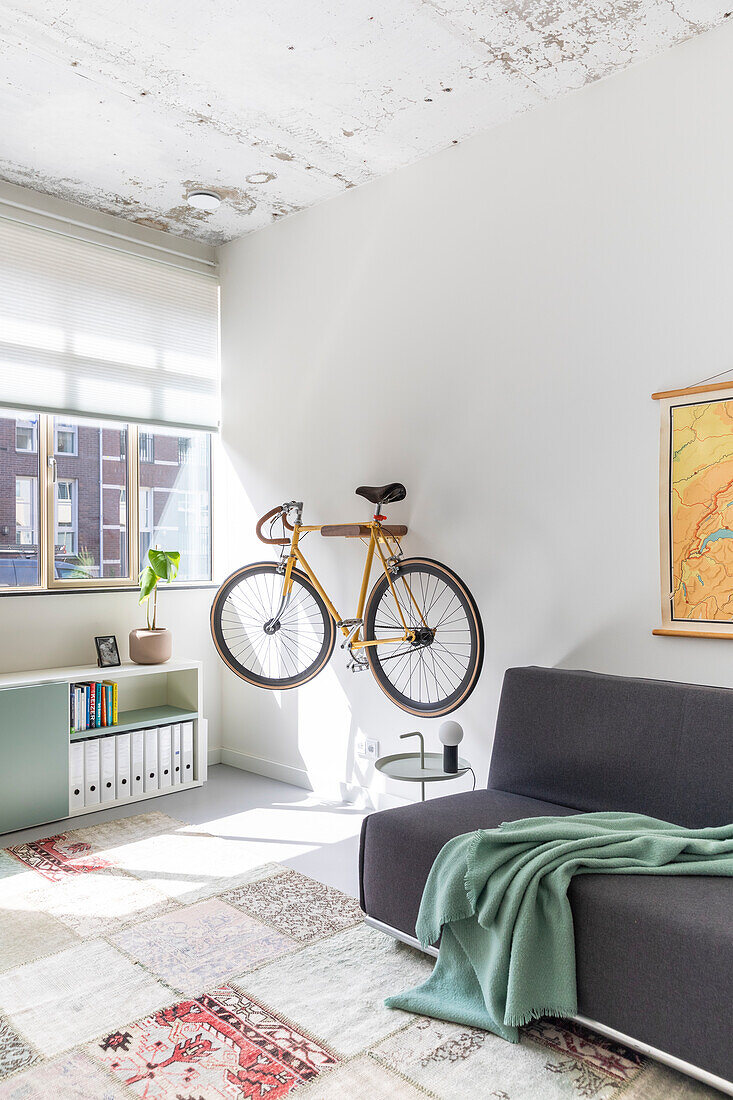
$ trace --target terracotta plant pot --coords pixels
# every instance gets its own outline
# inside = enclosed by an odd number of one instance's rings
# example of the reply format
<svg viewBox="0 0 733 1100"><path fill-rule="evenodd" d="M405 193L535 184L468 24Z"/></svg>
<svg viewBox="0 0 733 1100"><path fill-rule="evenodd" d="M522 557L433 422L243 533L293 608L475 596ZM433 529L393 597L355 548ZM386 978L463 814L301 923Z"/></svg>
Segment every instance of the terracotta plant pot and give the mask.
<svg viewBox="0 0 733 1100"><path fill-rule="evenodd" d="M147 665L164 663L170 659L172 651L172 636L169 630L165 628L158 628L154 629L136 629L131 631L129 635L129 650L130 660L135 663Z"/></svg>

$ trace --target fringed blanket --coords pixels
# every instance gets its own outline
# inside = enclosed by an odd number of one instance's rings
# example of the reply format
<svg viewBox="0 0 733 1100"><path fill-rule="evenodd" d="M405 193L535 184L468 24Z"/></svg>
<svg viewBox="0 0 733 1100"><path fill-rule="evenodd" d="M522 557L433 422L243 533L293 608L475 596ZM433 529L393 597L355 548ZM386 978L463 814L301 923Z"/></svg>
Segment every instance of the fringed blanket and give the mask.
<svg viewBox="0 0 733 1100"><path fill-rule="evenodd" d="M733 825L693 830L636 814L603 812L561 817L543 817L503 823L499 828L462 835L447 843L436 858L425 887L416 928L417 937L424 946L435 943L442 934L439 957L430 978L420 987L386 999L386 1006L489 1030L512 1042L518 1042L518 1026L543 1015L572 1016L577 1013L573 919L567 894L571 877L580 874L669 875L733 875Z"/></svg>

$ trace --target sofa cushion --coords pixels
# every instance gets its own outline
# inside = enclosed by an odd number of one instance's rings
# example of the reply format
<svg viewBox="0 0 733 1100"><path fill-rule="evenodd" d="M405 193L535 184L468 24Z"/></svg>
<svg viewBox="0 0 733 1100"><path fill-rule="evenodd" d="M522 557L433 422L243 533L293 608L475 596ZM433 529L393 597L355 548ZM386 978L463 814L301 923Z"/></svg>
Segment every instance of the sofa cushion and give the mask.
<svg viewBox="0 0 733 1100"><path fill-rule="evenodd" d="M574 876L568 891L574 918L579 1013L733 1082L733 1045L730 1038L730 1014L733 983L733 879L720 877L600 875Z"/></svg>
<svg viewBox="0 0 733 1100"><path fill-rule="evenodd" d="M480 828L494 828L506 820L549 815L560 816L575 812L570 808L500 791L481 790L473 792L443 797L380 812L366 817L362 827L360 861L361 906L368 915L414 937L416 920L425 882L436 856L446 842L456 836Z"/></svg>
<svg viewBox="0 0 733 1100"><path fill-rule="evenodd" d="M614 676L582 671L530 667L509 669L505 674L489 775L490 787L589 811L632 811L695 828L733 823L733 692L729 689Z"/></svg>

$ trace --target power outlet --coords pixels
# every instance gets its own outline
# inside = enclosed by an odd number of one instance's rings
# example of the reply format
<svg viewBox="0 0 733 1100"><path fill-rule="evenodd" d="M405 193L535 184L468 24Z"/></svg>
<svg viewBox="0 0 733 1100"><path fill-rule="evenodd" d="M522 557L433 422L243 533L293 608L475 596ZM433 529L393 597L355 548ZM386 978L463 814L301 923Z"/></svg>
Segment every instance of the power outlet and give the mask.
<svg viewBox="0 0 733 1100"><path fill-rule="evenodd" d="M359 757L373 761L377 759L379 755L379 741L375 739L360 738L356 747L356 752Z"/></svg>

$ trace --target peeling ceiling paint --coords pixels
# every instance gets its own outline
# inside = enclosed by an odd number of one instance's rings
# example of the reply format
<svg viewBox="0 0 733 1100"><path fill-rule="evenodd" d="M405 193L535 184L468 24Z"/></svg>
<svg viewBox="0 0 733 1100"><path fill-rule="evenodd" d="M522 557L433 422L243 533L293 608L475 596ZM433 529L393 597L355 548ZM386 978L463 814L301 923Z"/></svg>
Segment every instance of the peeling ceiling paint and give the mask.
<svg viewBox="0 0 733 1100"><path fill-rule="evenodd" d="M722 22L727 12L720 0L417 0L309 0L177 0L128 0L124 6L99 0L0 0L0 178L186 237L219 244L481 132L539 104L601 78ZM219 190L225 200L215 213L206 215L186 206L186 193L196 187Z"/></svg>

